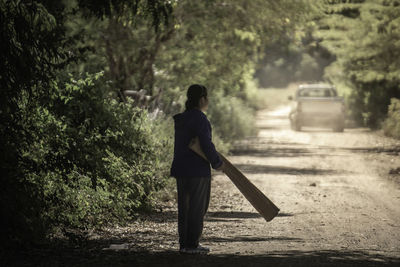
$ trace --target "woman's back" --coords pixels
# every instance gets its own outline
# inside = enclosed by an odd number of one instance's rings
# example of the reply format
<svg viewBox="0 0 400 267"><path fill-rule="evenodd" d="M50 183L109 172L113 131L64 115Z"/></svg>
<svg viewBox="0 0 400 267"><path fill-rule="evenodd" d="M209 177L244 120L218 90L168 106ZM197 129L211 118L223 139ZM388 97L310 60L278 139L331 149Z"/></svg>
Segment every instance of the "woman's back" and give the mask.
<svg viewBox="0 0 400 267"><path fill-rule="evenodd" d="M198 136L201 141L204 152L210 156L210 163L219 165L218 164L220 160L211 141L211 126L205 114L198 109L191 109L174 116L175 130L174 158L171 169L171 176L178 177L190 177L209 176L211 175L210 164L202 158L189 149L189 144L192 139Z"/></svg>

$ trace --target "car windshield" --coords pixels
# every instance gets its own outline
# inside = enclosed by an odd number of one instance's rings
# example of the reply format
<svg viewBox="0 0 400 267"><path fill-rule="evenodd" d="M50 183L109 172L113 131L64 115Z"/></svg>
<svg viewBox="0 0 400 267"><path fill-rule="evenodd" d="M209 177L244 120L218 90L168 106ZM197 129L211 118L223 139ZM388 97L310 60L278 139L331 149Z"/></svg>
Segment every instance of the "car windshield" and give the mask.
<svg viewBox="0 0 400 267"><path fill-rule="evenodd" d="M337 95L335 90L331 88L303 88L305 89L300 89L298 92L298 96L301 97L336 97Z"/></svg>

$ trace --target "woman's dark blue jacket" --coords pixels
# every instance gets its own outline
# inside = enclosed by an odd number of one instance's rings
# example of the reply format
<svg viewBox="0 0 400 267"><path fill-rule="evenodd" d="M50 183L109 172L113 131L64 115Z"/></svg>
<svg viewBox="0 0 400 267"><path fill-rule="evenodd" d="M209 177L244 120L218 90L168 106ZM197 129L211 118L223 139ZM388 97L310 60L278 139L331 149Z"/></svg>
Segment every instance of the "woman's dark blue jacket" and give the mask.
<svg viewBox="0 0 400 267"><path fill-rule="evenodd" d="M221 166L222 162L216 151L214 144L212 142L212 129L209 121L204 113L198 109L191 109L174 116L175 132L174 157L171 168L171 176L176 177L207 177L211 176L210 164L215 169ZM197 136L199 137L200 145L209 162L208 162L194 152L188 147L191 140Z"/></svg>

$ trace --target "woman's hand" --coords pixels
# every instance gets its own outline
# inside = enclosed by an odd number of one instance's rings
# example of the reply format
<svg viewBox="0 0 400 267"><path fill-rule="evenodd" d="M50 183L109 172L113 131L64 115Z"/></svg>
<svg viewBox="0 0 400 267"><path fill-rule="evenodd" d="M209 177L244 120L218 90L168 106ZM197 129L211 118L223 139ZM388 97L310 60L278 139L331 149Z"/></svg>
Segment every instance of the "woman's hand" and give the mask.
<svg viewBox="0 0 400 267"><path fill-rule="evenodd" d="M225 166L225 164L223 160L221 166L216 169L217 171L221 171L224 172Z"/></svg>

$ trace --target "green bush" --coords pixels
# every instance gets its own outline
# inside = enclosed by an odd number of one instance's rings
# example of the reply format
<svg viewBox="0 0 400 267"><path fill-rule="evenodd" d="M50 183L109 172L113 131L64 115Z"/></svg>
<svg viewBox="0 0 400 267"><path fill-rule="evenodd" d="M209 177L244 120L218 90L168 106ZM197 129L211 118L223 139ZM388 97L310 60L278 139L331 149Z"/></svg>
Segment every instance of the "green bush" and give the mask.
<svg viewBox="0 0 400 267"><path fill-rule="evenodd" d="M214 95L208 113L215 133L216 139L219 137L226 143L231 143L235 141L256 133L254 117L254 110L244 104L244 102L241 98L218 95Z"/></svg>
<svg viewBox="0 0 400 267"><path fill-rule="evenodd" d="M383 127L385 135L391 136L400 139L400 99L394 98L391 99L391 103L389 106L388 113L388 117L385 121L383 125Z"/></svg>
<svg viewBox="0 0 400 267"><path fill-rule="evenodd" d="M39 90L33 95L23 94L19 102L19 107L21 120L20 125L26 134L26 138L20 142L20 165L13 167L19 170L17 179L7 178L2 194L2 211L7 213L9 224L14 226L7 234L18 240L38 240L58 228L66 233L71 229L86 229L112 223L123 223L134 216L139 210L151 207L153 193L163 187L168 175L167 162L170 158L172 147L171 136L167 132L165 123L150 118L145 110L135 107L133 102L122 103L115 100L102 79L102 74L88 75L76 80L71 78L65 82L54 82L45 95L40 95Z"/></svg>

